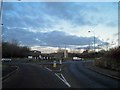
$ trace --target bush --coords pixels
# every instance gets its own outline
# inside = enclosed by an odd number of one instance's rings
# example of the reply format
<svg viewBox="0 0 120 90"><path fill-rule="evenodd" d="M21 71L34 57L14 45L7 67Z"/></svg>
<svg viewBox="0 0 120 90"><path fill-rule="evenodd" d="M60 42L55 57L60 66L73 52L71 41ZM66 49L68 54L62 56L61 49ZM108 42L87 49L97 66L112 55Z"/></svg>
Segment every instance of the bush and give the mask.
<svg viewBox="0 0 120 90"><path fill-rule="evenodd" d="M2 42L2 58L18 58L19 57L20 58L27 57L29 52L30 52L30 49L28 47L24 46L20 46L16 44L7 42Z"/></svg>
<svg viewBox="0 0 120 90"><path fill-rule="evenodd" d="M110 51L107 51L103 57L97 60L95 60L95 65L100 67L109 69L113 70L120 71L120 48L113 48L115 49L111 49Z"/></svg>

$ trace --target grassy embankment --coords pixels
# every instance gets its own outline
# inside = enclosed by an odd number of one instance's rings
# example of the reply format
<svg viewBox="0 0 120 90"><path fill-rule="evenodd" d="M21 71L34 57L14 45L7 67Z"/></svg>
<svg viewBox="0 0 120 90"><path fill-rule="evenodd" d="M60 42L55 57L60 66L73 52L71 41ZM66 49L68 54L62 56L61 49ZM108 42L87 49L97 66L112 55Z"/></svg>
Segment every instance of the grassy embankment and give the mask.
<svg viewBox="0 0 120 90"><path fill-rule="evenodd" d="M95 65L100 67L112 70L116 71L120 71L120 46L119 48L115 48L110 50L105 53L103 57L97 60L95 60Z"/></svg>

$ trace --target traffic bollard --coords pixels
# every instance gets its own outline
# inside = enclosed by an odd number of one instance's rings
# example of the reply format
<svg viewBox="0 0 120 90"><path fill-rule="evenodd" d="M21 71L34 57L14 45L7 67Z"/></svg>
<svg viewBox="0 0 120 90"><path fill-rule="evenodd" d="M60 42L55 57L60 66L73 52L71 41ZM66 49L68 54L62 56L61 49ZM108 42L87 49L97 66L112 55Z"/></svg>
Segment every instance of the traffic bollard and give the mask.
<svg viewBox="0 0 120 90"><path fill-rule="evenodd" d="M53 62L53 67L56 68L56 61Z"/></svg>

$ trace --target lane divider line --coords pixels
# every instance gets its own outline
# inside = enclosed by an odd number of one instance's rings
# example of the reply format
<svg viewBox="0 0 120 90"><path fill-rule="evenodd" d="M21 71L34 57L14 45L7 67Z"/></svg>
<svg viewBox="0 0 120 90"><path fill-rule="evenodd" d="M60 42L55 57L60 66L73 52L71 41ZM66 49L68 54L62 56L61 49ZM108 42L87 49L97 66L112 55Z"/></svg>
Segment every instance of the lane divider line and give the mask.
<svg viewBox="0 0 120 90"><path fill-rule="evenodd" d="M55 73L55 77L56 76L61 80L69 87L71 87L71 86L64 77L61 73ZM53 71L49 68L45 67L43 67L49 71ZM60 78L60 76L61 76L61 77Z"/></svg>
<svg viewBox="0 0 120 90"><path fill-rule="evenodd" d="M49 71L53 71L49 68L45 67L43 67Z"/></svg>
<svg viewBox="0 0 120 90"><path fill-rule="evenodd" d="M65 81L67 82L63 75L61 74L60 74L64 80Z"/></svg>
<svg viewBox="0 0 120 90"><path fill-rule="evenodd" d="M62 74L59 74L63 77L62 78L56 73L54 74L61 80L69 87L71 87L71 86L66 80Z"/></svg>

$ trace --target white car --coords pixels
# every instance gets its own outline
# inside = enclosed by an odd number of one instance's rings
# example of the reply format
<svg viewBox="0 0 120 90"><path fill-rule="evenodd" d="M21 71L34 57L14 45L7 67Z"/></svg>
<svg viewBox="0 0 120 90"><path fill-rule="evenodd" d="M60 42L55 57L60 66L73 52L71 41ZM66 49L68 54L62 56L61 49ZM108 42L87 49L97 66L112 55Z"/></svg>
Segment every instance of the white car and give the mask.
<svg viewBox="0 0 120 90"><path fill-rule="evenodd" d="M77 57L73 57L73 60L75 61L84 60L81 58Z"/></svg>
<svg viewBox="0 0 120 90"><path fill-rule="evenodd" d="M1 61L4 62L11 62L11 59L9 58L2 58Z"/></svg>

